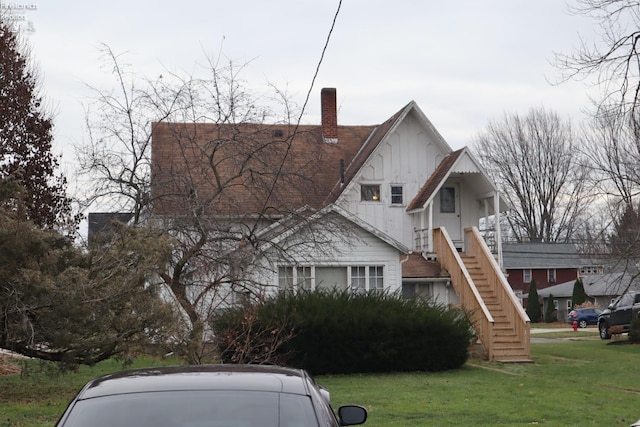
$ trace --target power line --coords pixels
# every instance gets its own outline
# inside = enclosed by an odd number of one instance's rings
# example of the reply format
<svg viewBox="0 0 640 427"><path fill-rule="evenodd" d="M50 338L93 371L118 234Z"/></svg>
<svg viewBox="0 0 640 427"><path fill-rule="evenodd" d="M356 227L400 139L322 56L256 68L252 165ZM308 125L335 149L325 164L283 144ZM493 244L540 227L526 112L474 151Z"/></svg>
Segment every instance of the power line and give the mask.
<svg viewBox="0 0 640 427"><path fill-rule="evenodd" d="M298 127L310 98L313 88L327 49L329 44L330 39L336 23L342 4L342 0L339 0L338 6L336 11L328 34L319 60L314 74L307 94L299 117L296 125L296 129Z"/></svg>

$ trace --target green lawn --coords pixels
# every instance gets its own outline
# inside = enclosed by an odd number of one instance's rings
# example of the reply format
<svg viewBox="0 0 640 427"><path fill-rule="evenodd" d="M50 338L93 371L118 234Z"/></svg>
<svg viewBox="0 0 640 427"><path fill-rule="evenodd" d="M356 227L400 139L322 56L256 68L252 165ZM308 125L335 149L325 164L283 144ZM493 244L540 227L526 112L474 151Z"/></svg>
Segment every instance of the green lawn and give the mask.
<svg viewBox="0 0 640 427"><path fill-rule="evenodd" d="M346 403L361 403L369 409L368 427L419 426L527 426L536 425L559 426L627 426L640 418L640 369L640 345L606 345L611 341L601 341L593 335L566 335L552 343L532 344L533 364L493 364L471 359L462 370L438 373L414 373L336 376L320 376L317 380L330 389L334 407ZM110 361L93 368L82 368L76 373L51 377L32 367L30 376L17 375L0 377L0 426L50 426L79 387L91 377L120 368L117 362ZM136 366L156 363L147 359L138 361ZM539 338L555 335L539 334ZM584 339L572 340L576 336Z"/></svg>

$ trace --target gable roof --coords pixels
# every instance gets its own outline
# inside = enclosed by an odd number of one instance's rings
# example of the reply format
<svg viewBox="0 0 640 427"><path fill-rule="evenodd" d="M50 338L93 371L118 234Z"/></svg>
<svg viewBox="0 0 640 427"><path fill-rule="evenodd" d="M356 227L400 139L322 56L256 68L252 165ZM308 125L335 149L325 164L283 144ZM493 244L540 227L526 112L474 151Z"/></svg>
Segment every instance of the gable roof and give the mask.
<svg viewBox="0 0 640 427"><path fill-rule="evenodd" d="M283 220L273 224L264 230L258 235L260 239L267 242L266 245L277 244L294 234L304 227L310 221L316 221L327 215L335 214L355 225L361 229L373 235L390 246L396 249L402 254L408 254L412 251L403 244L395 239L342 208L333 204L317 212L311 212L311 215L306 218L302 216L295 218L291 218L291 221Z"/></svg>
<svg viewBox="0 0 640 427"><path fill-rule="evenodd" d="M152 195L154 215L161 215L187 213L192 206L185 203L186 195L192 195L193 201L210 214L235 216L249 213L264 212L277 216L307 205L320 210L331 189L344 178L344 165L350 164L377 126L338 126L338 144L324 143L320 126L302 125L258 124L166 123L154 123L152 133Z"/></svg>
<svg viewBox="0 0 640 427"><path fill-rule="evenodd" d="M193 209L203 210L209 215L232 217L259 214L276 220L305 206L318 210L335 202L359 173L368 160L385 139L400 126L408 115L412 115L430 136L430 140L441 147L444 158L407 207L407 211L424 209L451 174L478 173L481 179L468 181L478 195L496 190L468 148L453 151L420 109L415 102L412 101L380 125L352 126L337 126L337 143L327 143L322 132L322 126L276 124L154 123L152 131L152 180L151 197L154 215L186 215ZM505 205L500 197L501 211Z"/></svg>
<svg viewBox="0 0 640 427"><path fill-rule="evenodd" d="M571 243L550 243L524 242L520 243L502 243L503 267L508 270L517 269L537 269L562 268L577 269L585 265L591 265L578 252L576 244Z"/></svg>
<svg viewBox="0 0 640 427"><path fill-rule="evenodd" d="M619 296L626 289L632 279L631 274L619 273L613 273L598 275L590 275L581 277L586 295L590 297L609 296ZM547 287L537 291L539 297L547 298L551 295L562 298L567 297L571 298L573 293L573 289L575 281L570 281L553 286ZM632 285L631 290L640 290L637 285Z"/></svg>
<svg viewBox="0 0 640 427"><path fill-rule="evenodd" d="M450 147L417 105L415 101L411 101L383 123L375 127L369 138L365 141L360 149L347 166L341 180L334 185L325 201L325 204L335 202L342 192L355 177L366 162L385 138L395 130L409 114L415 114L428 131L433 136L432 140L441 146L445 152L452 152Z"/></svg>
<svg viewBox="0 0 640 427"><path fill-rule="evenodd" d="M411 211L424 208L427 204L437 192L451 172L454 165L464 150L464 148L453 152L446 156L440 163L434 172L426 182L425 182L420 190L407 207L407 211Z"/></svg>

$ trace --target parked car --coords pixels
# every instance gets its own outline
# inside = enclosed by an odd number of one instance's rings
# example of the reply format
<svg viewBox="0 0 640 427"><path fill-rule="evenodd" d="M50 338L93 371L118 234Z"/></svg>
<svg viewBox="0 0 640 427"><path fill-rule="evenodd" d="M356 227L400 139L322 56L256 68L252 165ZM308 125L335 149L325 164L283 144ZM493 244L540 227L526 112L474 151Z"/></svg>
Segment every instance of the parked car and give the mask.
<svg viewBox="0 0 640 427"><path fill-rule="evenodd" d="M568 323L572 324L575 320L580 328L585 328L589 325L598 325L598 317L602 311L601 309L591 307L589 308L577 308L570 311L567 318Z"/></svg>
<svg viewBox="0 0 640 427"><path fill-rule="evenodd" d="M629 292L622 295L611 304L599 315L598 322L599 335L601 339L610 339L611 335L609 328L616 326L621 326L624 332L629 332L630 326L633 318L634 308L637 313L640 308L640 292Z"/></svg>
<svg viewBox="0 0 640 427"><path fill-rule="evenodd" d="M332 427L363 424L368 416L365 408L355 405L340 406L336 415L330 405L328 391L320 386L304 370L272 366L250 365L199 365L150 368L126 371L100 377L88 382L70 403L56 425L60 427L172 427L176 426L205 427Z"/></svg>

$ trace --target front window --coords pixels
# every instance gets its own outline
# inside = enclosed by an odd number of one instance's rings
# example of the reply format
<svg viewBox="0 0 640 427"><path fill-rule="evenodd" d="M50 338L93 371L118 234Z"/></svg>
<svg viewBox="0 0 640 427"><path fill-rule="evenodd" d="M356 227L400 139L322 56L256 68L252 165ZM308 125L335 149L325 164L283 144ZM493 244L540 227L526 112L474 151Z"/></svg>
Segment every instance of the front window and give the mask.
<svg viewBox="0 0 640 427"><path fill-rule="evenodd" d="M530 283L531 281L531 269L524 269L523 272L523 282L526 283Z"/></svg>
<svg viewBox="0 0 640 427"><path fill-rule="evenodd" d="M366 267L362 266L356 266L351 268L351 285L353 290L366 290Z"/></svg>
<svg viewBox="0 0 640 427"><path fill-rule="evenodd" d="M367 201L380 202L380 185L361 185L361 201Z"/></svg>
<svg viewBox="0 0 640 427"><path fill-rule="evenodd" d="M281 266L278 270L278 286L280 290L287 290L302 289L311 290L311 280L312 278L311 267L301 267Z"/></svg>
<svg viewBox="0 0 640 427"><path fill-rule="evenodd" d="M352 290L359 291L357 290L370 291L382 291L384 288L384 266L353 266L351 269L351 284Z"/></svg>
<svg viewBox="0 0 640 427"><path fill-rule="evenodd" d="M384 289L383 266L370 266L369 269L369 278L370 290L381 291Z"/></svg>
<svg viewBox="0 0 640 427"><path fill-rule="evenodd" d="M292 290L294 281L293 274L293 267L279 267L278 272L278 286L280 290Z"/></svg>
<svg viewBox="0 0 640 427"><path fill-rule="evenodd" d="M370 291L383 291L385 287L384 276L384 266L379 265L373 266L365 265L359 266L325 267L297 266L279 266L277 281L279 290L286 291L303 289L307 290L318 289L348 289L365 292Z"/></svg>
<svg viewBox="0 0 640 427"><path fill-rule="evenodd" d="M548 272L548 283L555 283L556 281L556 270L554 269L549 269Z"/></svg>
<svg viewBox="0 0 640 427"><path fill-rule="evenodd" d="M572 300L567 300L567 302L566 306L567 310L571 310L572 308Z"/></svg>

